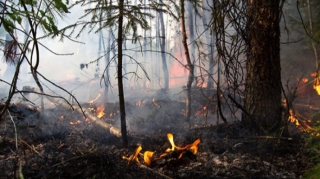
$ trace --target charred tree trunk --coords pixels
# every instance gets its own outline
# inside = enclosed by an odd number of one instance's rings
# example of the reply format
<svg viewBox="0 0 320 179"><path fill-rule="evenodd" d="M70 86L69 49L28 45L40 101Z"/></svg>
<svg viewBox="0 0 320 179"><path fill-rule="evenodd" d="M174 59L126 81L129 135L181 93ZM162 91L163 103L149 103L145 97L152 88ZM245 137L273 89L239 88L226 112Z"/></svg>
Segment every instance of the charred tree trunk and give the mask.
<svg viewBox="0 0 320 179"><path fill-rule="evenodd" d="M161 10L159 13L159 18L161 31L160 42L161 53L162 61L162 68L164 76L164 89L168 89L169 87L169 74L167 64L165 51L166 47L166 38L164 22L163 16L163 12Z"/></svg>
<svg viewBox="0 0 320 179"><path fill-rule="evenodd" d="M185 7L184 0L180 0L180 17L182 36L182 42L184 49L187 62L188 76L187 84L186 89L186 108L185 115L186 119L189 123L190 120L191 112L191 88L194 78L194 66L191 60L187 43L187 38L185 22Z"/></svg>
<svg viewBox="0 0 320 179"><path fill-rule="evenodd" d="M120 110L121 130L122 143L124 147L127 147L128 145L127 134L126 125L126 121L125 102L124 98L123 79L122 69L123 67L123 56L122 45L123 37L122 39L123 31L123 16L124 0L119 0L119 9L118 28L118 40L117 38L118 46L118 64L117 68L118 88L119 98Z"/></svg>
<svg viewBox="0 0 320 179"><path fill-rule="evenodd" d="M248 0L247 3L248 12L247 33L247 57L246 68L247 72L246 77L246 81L244 107L244 112L242 116L242 121L245 126L256 131L260 134L266 134L274 132L280 127L281 121L281 79L280 56L280 40L279 17L279 0L272 0L268 1L260 0Z"/></svg>

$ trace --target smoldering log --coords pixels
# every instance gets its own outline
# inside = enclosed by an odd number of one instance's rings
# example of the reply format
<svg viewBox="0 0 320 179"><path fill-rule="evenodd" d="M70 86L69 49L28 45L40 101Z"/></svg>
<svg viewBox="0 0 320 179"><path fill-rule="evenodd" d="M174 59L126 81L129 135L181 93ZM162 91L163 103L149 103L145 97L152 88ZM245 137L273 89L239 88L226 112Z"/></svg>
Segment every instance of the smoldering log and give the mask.
<svg viewBox="0 0 320 179"><path fill-rule="evenodd" d="M55 96L50 95L41 93L42 92L38 89L33 87L28 86L24 86L23 88L23 92L26 93L34 93L45 96L48 100L65 108L68 109L72 108L73 110L83 114L95 124L103 128L108 130L111 134L117 136L117 137L121 137L121 130L118 128L114 126L103 121L91 113L88 109L84 108L79 107L81 106L76 105L72 105L65 100L64 98L56 99L55 100Z"/></svg>

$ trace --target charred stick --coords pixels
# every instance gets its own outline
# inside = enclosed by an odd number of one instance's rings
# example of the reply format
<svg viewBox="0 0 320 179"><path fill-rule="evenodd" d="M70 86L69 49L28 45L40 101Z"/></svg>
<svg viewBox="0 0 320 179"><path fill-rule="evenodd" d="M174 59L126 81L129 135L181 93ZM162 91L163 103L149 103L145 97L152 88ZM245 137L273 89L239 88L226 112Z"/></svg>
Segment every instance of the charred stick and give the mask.
<svg viewBox="0 0 320 179"><path fill-rule="evenodd" d="M153 169L141 164L140 167L141 168L145 169L154 173L166 179L172 179L172 178L161 173L155 170L153 170Z"/></svg>
<svg viewBox="0 0 320 179"><path fill-rule="evenodd" d="M26 91L24 92L28 91L30 93L35 93L40 95L44 95L47 99L53 103L57 104L67 109L68 109L72 108L73 110L85 115L85 117L89 118L92 122L101 127L108 130L113 135L118 136L116 137L121 137L121 130L114 126L103 121L96 116L92 114L89 110L85 108L81 108L80 106L76 105L72 105L67 101L63 98L59 100L53 99L55 98L51 95L48 95L40 92L38 89L27 86L25 86L22 88Z"/></svg>
<svg viewBox="0 0 320 179"><path fill-rule="evenodd" d="M288 137L282 137L278 138L280 137L270 136L254 136L249 138L260 139L279 139L286 140L290 141L293 140L292 138Z"/></svg>
<svg viewBox="0 0 320 179"><path fill-rule="evenodd" d="M34 147L29 145L28 143L21 139L20 138L20 142L24 144L30 148L30 149L36 153L42 158L44 158Z"/></svg>

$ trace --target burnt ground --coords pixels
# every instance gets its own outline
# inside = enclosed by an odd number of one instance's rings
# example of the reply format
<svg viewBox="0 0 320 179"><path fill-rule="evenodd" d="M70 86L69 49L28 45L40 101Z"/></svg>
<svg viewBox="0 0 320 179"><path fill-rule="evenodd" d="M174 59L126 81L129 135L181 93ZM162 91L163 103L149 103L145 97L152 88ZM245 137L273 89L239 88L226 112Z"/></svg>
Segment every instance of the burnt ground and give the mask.
<svg viewBox="0 0 320 179"><path fill-rule="evenodd" d="M201 102L196 103L200 111L195 111L192 117L192 128L184 120L183 115L184 103L174 100L163 99L153 102L149 98L141 102L137 101L126 104L128 119L129 148L122 148L121 139L108 133L104 129L89 122L86 122L82 115L59 106L48 108L44 114L37 109L27 104L21 103L12 104L10 108L12 118L8 115L5 121L2 121L0 129L0 178L18 178L19 174L23 174L24 178L117 178L198 178L301 178L304 172L314 165L310 160L305 148L303 133L291 123L290 129L294 134L293 138L273 138L269 136L255 137L244 129L239 122L235 121L217 125L208 122L215 115L214 111L202 111ZM173 133L176 146L182 147L193 142L197 139L201 140L197 153L195 155L186 149L182 157L178 158L179 153L171 152L163 159L153 160L151 167L145 167L143 157L139 156L140 165L135 161L128 162L121 157L129 157L140 144L142 148L141 153L145 151L155 151L154 158L158 156L171 146L167 138L167 133ZM117 126L119 121L116 103L105 104L105 116L100 119ZM83 107L95 109L98 105L83 104ZM17 134L16 139L12 120L16 123Z"/></svg>

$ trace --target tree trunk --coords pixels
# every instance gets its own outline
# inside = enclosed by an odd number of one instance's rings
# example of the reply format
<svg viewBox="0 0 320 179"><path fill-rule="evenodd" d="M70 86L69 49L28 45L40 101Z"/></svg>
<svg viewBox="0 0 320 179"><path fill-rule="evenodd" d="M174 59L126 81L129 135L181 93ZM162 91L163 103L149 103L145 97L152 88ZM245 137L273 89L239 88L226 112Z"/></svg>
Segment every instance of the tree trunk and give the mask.
<svg viewBox="0 0 320 179"><path fill-rule="evenodd" d="M268 1L262 0L248 0L247 3L248 8L247 37L247 43L246 82L244 106L244 112L242 116L242 121L245 126L256 131L260 134L266 134L274 132L280 127L281 121L281 79L280 56L280 40L279 17L279 0L272 0Z"/></svg>
<svg viewBox="0 0 320 179"><path fill-rule="evenodd" d="M166 56L165 52L166 42L165 26L164 25L163 13L161 10L159 13L159 18L161 31L160 44L161 51L162 63L162 68L164 76L164 89L168 89L169 87L169 74L167 66Z"/></svg>
<svg viewBox="0 0 320 179"><path fill-rule="evenodd" d="M182 42L184 49L187 62L188 76L187 84L186 88L186 108L185 115L186 119L189 123L190 119L191 113L191 87L193 82L194 76L194 66L191 60L187 43L187 37L185 23L185 16L184 18L185 11L184 6L185 8L184 1L185 0L180 0L180 16L182 35Z"/></svg>
<svg viewBox="0 0 320 179"><path fill-rule="evenodd" d="M207 96L209 96L211 95L210 92L213 87L213 77L214 61L214 48L215 36L214 34L210 35L208 30L205 31L205 36L206 42L208 45L208 49L209 55L208 53L209 62L208 73L207 86ZM202 1L202 6L201 10L202 14L202 17L204 28L207 28L208 26L208 24L206 14L204 9L209 6L205 1Z"/></svg>
<svg viewBox="0 0 320 179"><path fill-rule="evenodd" d="M190 56L191 62L194 64L195 64L195 48L194 35L194 19L193 6L191 2L188 2L188 8L187 6L188 12L188 18L189 34L189 38L191 43L191 47L190 52L191 50ZM195 78L193 78L194 82L194 85L196 88L197 84L197 79ZM193 72L195 76L197 74L196 70L195 65Z"/></svg>
<svg viewBox="0 0 320 179"><path fill-rule="evenodd" d="M107 43L108 41L107 47L106 49L107 53L105 57L106 66L104 77L105 88L104 93L104 100L106 103L109 99L108 100L109 86L111 84L107 84L109 83L109 72L110 60L111 46L112 40L111 42L112 37L111 32L112 34L112 29L113 28L109 27L108 34L108 38Z"/></svg>
<svg viewBox="0 0 320 179"><path fill-rule="evenodd" d="M154 80L154 88L158 88L158 87L161 83L160 84L161 80L159 73L160 74L159 62L160 60L158 55L157 54L154 61L153 59L154 64L152 65L153 67L153 71L151 72L155 75L153 76L160 79L158 80ZM160 48L160 44L159 40L160 42L159 36L160 38L160 20L159 13L156 13L156 22L155 27L156 29L155 48L157 52Z"/></svg>
<svg viewBox="0 0 320 179"><path fill-rule="evenodd" d="M146 34L147 30L145 29L144 28L143 43L143 60L144 64L147 64L147 51L146 53L147 49L146 47L147 45L147 38ZM145 74L143 77L143 87L144 89L148 86L146 85L147 83L147 79ZM146 4L146 0L144 0L143 3L145 6ZM144 13L147 13L147 11L145 8ZM145 18L147 17L145 16L144 16ZM151 29L150 30L151 32Z"/></svg>
<svg viewBox="0 0 320 179"><path fill-rule="evenodd" d="M118 88L119 98L120 110L121 130L122 143L124 147L127 147L128 145L127 135L126 124L126 120L125 105L123 87L123 77L122 73L123 63L122 44L123 38L122 40L123 28L123 16L124 0L119 0L119 10L118 29L118 41L117 39L118 45L118 65L117 67L118 71L117 75L118 81Z"/></svg>

